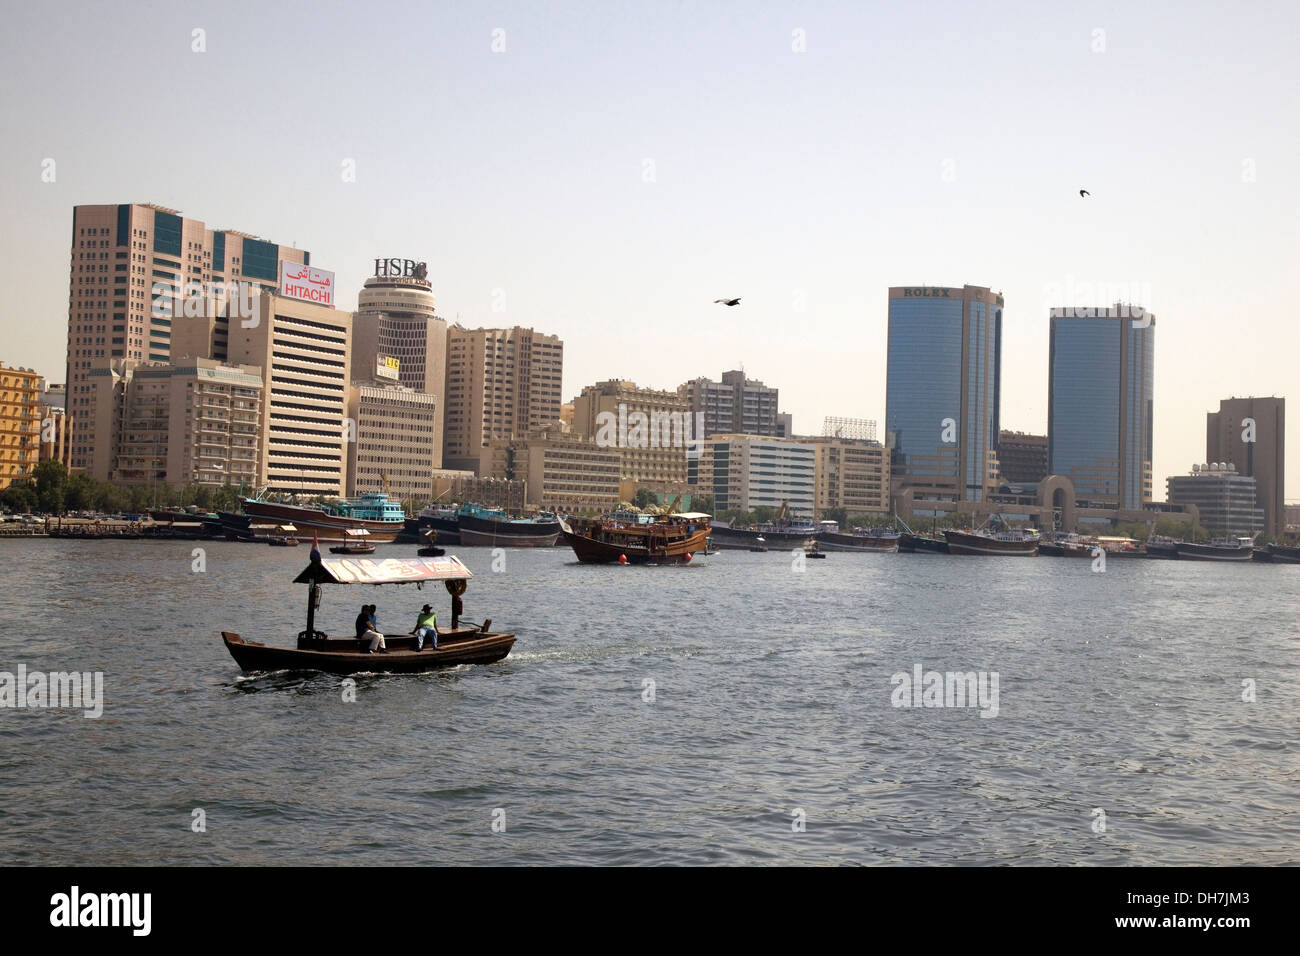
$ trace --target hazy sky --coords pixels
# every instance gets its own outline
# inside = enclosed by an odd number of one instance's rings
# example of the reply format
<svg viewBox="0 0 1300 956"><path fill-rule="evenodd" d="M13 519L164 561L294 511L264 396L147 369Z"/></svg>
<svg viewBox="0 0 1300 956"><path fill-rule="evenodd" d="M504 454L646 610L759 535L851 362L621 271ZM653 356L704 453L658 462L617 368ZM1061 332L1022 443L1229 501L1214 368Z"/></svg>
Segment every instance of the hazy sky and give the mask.
<svg viewBox="0 0 1300 956"><path fill-rule="evenodd" d="M1294 3L627 3L3 3L1 104L0 359L64 380L71 211L77 203L157 202L208 223L311 249L313 265L335 270L346 309L378 256L427 260L441 314L469 326L527 324L565 339L565 400L593 381L621 377L659 388L737 367L778 388L799 433L819 433L825 414L876 419L883 433L888 286L983 284L1005 293L1003 426L1045 432L1049 306L1105 304L1108 290L1127 289L1156 315L1155 487L1204 458L1205 414L1229 395L1285 395L1299 401L1300 134L1300 4ZM1290 427L1288 499L1300 498L1300 431ZM743 296L734 310L711 304L719 296ZM42 182L43 160L54 159L55 182Z"/></svg>

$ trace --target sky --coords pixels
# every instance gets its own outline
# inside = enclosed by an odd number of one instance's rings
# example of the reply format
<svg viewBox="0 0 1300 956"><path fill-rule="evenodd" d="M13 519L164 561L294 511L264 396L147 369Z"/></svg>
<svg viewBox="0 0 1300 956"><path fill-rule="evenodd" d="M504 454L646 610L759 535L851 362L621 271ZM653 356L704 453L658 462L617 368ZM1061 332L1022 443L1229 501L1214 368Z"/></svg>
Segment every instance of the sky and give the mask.
<svg viewBox="0 0 1300 956"><path fill-rule="evenodd" d="M1004 294L1002 426L1046 433L1050 307L1111 305L1118 294L1156 314L1155 491L1205 457L1205 414L1230 395L1299 395L1300 215L1300 3L1125 3L609 2L288 4L276 2L3 4L0 102L0 360L64 381L72 209L78 203L155 202L207 223L311 250L313 265L337 272L340 308L350 308L379 256L426 260L441 315L470 327L527 325L565 340L564 398L611 377L661 389L737 367L779 390L798 434L819 434L826 415L884 420L888 287L985 285ZM1288 432L1288 500L1300 499L1300 431ZM742 296L736 309L712 302Z"/></svg>

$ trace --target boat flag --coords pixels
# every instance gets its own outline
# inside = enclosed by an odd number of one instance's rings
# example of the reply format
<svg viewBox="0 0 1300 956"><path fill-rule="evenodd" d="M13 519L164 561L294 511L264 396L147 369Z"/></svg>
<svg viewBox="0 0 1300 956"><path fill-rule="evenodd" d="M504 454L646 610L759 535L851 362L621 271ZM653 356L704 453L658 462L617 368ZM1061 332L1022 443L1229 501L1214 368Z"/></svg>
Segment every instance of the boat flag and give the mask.
<svg viewBox="0 0 1300 956"><path fill-rule="evenodd" d="M310 553L310 560L313 562L318 562L321 560L321 556L318 545L318 534L314 529L313 534L313 542L312 549Z"/></svg>

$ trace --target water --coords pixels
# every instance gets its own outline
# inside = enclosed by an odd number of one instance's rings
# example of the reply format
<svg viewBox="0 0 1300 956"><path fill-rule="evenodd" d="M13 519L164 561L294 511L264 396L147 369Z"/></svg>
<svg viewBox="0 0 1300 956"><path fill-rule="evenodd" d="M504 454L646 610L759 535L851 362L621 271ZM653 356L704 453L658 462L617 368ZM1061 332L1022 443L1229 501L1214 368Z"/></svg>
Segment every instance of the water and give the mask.
<svg viewBox="0 0 1300 956"><path fill-rule="evenodd" d="M1098 575L1087 560L836 554L795 573L789 554L728 552L681 567L578 566L567 550L509 550L498 574L489 549L457 550L476 575L464 599L467 616L519 635L507 662L412 677L358 676L355 703L345 703L336 676L242 676L218 639L222 629L289 647L304 623L305 588L288 583L307 561L307 550L205 541L207 572L191 572L193 542L5 540L0 669L103 670L106 708L97 721L69 711L0 710L0 864L518 864L555 863L1275 864L1300 862L1298 626L1300 567L1114 560ZM999 711L892 707L891 674L924 669L999 673ZM317 626L347 634L360 603L377 602L381 630L407 630L426 599L448 620L445 590L327 588ZM1242 702L1244 678L1256 680L1256 703ZM205 811L206 833L191 831L194 809Z"/></svg>

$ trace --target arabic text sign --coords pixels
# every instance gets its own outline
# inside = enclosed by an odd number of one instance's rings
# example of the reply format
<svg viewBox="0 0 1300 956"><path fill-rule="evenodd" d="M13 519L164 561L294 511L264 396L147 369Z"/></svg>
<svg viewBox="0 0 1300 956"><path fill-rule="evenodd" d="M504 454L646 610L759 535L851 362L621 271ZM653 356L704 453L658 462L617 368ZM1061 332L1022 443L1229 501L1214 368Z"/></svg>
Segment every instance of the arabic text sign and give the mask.
<svg viewBox="0 0 1300 956"><path fill-rule="evenodd" d="M317 269L298 263L282 260L280 264L280 295L334 307L334 292L335 274L329 271Z"/></svg>

